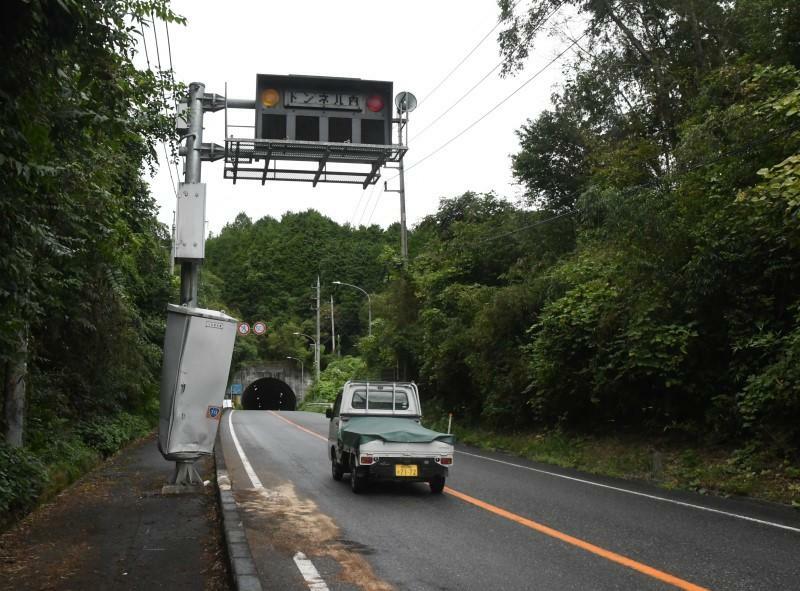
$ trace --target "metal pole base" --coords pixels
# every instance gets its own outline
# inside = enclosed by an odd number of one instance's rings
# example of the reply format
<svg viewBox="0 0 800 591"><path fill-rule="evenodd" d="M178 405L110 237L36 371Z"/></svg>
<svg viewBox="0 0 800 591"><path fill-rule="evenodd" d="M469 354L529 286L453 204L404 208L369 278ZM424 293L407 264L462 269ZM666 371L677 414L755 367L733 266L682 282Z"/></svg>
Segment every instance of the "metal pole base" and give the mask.
<svg viewBox="0 0 800 591"><path fill-rule="evenodd" d="M179 460L175 462L175 471L168 484L162 486L162 495L189 494L204 493L204 483L201 476L194 466L196 459L191 460Z"/></svg>

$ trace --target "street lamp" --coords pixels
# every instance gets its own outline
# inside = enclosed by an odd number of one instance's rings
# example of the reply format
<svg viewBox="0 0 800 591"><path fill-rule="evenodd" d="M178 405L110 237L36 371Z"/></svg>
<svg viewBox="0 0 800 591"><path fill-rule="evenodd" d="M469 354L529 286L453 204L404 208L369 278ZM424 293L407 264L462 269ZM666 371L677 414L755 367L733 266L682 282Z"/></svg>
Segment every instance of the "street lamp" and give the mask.
<svg viewBox="0 0 800 591"><path fill-rule="evenodd" d="M368 300L368 335L371 336L371 326L372 322L371 305L371 298L369 293L365 290L355 285L339 281L333 281L332 283L336 285L342 285L351 287L360 291L365 294Z"/></svg>
<svg viewBox="0 0 800 591"><path fill-rule="evenodd" d="M293 335L307 337L314 345L314 352L315 374L315 378L318 384L320 376L320 368L319 347L317 341L312 337L304 333L298 332L293 332Z"/></svg>
<svg viewBox="0 0 800 591"><path fill-rule="evenodd" d="M290 356L287 356L287 359L291 359L296 361L300 363L301 369L301 378L302 398L305 399L305 392L304 369L304 364L302 360L298 358Z"/></svg>

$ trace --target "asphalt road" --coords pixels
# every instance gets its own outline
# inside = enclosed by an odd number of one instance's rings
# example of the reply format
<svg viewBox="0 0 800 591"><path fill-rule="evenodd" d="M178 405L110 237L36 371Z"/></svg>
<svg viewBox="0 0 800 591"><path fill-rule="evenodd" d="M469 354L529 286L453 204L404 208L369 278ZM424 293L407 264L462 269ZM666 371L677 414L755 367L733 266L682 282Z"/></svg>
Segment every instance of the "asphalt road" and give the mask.
<svg viewBox="0 0 800 591"><path fill-rule="evenodd" d="M221 432L223 450L256 564L265 589L318 589L304 580L295 557L302 551L330 590L615 590L702 589L725 590L800 590L800 512L772 505L678 493L549 467L508 456L459 446L444 495L431 495L426 484L378 484L362 495L353 495L346 481L333 482L325 444L328 422L321 414L297 412L238 411L224 415ZM233 442L231 425L240 449Z"/></svg>

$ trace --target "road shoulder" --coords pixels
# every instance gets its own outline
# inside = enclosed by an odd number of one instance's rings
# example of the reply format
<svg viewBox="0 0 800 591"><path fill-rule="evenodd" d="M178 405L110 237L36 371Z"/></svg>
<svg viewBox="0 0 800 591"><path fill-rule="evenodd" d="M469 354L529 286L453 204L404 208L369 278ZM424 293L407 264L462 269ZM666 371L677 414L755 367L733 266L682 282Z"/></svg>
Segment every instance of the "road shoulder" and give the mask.
<svg viewBox="0 0 800 591"><path fill-rule="evenodd" d="M202 495L162 496L160 490L171 474L173 467L158 452L153 435L129 446L88 474L0 536L0 589L28 590L95 589L154 589L225 591L230 588L219 531L214 487L208 487ZM206 458L197 463L204 480L213 476L213 458Z"/></svg>

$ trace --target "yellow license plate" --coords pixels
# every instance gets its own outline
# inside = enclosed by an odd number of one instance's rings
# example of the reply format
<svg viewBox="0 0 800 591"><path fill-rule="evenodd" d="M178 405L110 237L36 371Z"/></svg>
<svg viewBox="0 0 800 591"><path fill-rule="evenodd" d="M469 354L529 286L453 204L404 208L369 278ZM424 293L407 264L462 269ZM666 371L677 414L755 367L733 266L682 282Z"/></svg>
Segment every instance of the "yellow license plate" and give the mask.
<svg viewBox="0 0 800 591"><path fill-rule="evenodd" d="M396 464L395 467L395 475L398 477L418 477L418 465L404 465Z"/></svg>

